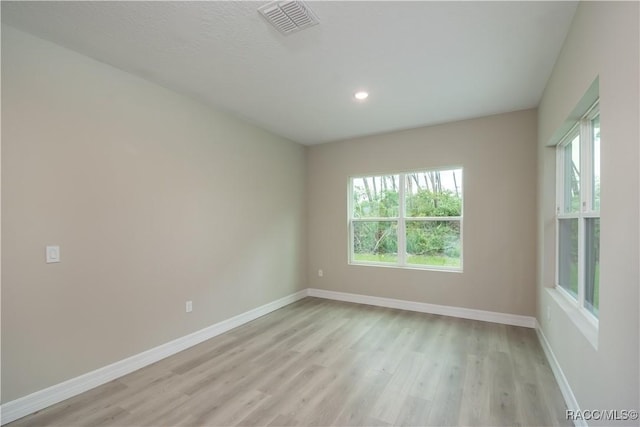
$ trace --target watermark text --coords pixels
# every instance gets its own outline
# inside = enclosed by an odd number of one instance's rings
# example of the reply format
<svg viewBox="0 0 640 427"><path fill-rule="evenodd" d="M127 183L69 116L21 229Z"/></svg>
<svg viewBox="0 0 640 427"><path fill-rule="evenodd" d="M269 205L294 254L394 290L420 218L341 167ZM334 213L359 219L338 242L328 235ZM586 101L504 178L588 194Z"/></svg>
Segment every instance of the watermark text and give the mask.
<svg viewBox="0 0 640 427"><path fill-rule="evenodd" d="M566 410L566 419L573 421L583 420L584 421L598 421L602 420L607 421L623 421L638 420L639 415L638 410L616 409L598 409L594 410Z"/></svg>

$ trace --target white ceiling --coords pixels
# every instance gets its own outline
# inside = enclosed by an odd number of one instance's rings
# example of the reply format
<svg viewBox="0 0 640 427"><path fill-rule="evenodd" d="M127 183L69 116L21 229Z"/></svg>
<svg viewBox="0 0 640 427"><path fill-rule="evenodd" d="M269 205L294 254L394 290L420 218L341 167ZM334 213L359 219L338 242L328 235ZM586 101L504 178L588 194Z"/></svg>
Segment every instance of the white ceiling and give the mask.
<svg viewBox="0 0 640 427"><path fill-rule="evenodd" d="M576 2L306 2L320 19L320 24L289 36L280 35L258 13L259 2L1 2L3 22L200 100L300 143L313 144L536 107L575 12ZM352 94L359 89L367 89L371 95L365 103L353 101Z"/></svg>

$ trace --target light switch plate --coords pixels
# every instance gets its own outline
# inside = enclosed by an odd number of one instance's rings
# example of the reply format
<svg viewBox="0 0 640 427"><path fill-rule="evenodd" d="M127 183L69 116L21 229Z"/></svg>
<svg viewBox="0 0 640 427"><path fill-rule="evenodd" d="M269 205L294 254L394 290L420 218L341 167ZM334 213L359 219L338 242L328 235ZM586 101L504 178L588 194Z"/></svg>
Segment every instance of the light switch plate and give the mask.
<svg viewBox="0 0 640 427"><path fill-rule="evenodd" d="M60 261L60 247L58 246L46 246L46 263L59 263Z"/></svg>

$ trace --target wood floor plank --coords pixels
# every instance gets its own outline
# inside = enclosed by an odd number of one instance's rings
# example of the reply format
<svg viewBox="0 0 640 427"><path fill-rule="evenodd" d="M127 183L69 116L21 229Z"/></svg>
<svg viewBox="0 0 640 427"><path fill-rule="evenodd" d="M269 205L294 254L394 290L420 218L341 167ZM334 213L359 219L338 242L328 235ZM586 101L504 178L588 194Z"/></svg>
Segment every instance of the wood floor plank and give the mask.
<svg viewBox="0 0 640 427"><path fill-rule="evenodd" d="M268 389L272 397L266 400L244 418L239 421L238 425L248 426L253 425L253 426L266 425L265 421L276 417L283 414L286 407L290 405L291 397L287 392L299 393L307 387L316 382L316 378L327 368L317 365L310 365L289 379L277 384L278 388ZM289 396L286 398L282 397L285 395Z"/></svg>
<svg viewBox="0 0 640 427"><path fill-rule="evenodd" d="M383 372L369 371L367 375L359 382L357 390L353 392L345 398L345 404L342 410L334 422L334 425L345 426L362 426L369 425L371 418L370 414L373 412L376 402L380 399L384 390L391 379L391 375Z"/></svg>
<svg viewBox="0 0 640 427"><path fill-rule="evenodd" d="M446 362L442 358L437 356L431 357L425 355L417 375L408 393L410 396L422 398L428 401L433 401L435 398L439 379L440 371Z"/></svg>
<svg viewBox="0 0 640 427"><path fill-rule="evenodd" d="M324 391L331 386L331 384L338 380L340 374L336 371L324 367L310 384L304 385L286 400L282 414L292 418L299 419L300 414L310 407L314 407L319 400Z"/></svg>
<svg viewBox="0 0 640 427"><path fill-rule="evenodd" d="M300 425L300 422L293 418L288 416L286 416L279 414L278 416L271 421L268 425L270 427L283 427L296 426Z"/></svg>
<svg viewBox="0 0 640 427"><path fill-rule="evenodd" d="M456 426L462 401L462 396L465 372L466 367L455 361L451 361L440 365L439 379L434 399L432 401L429 417L425 425L446 426Z"/></svg>
<svg viewBox="0 0 640 427"><path fill-rule="evenodd" d="M258 405L270 396L268 394L251 389L247 391L238 393L236 399L230 400L211 416L197 420L199 425L215 425L226 426L235 425L254 407Z"/></svg>
<svg viewBox="0 0 640 427"><path fill-rule="evenodd" d="M171 396L167 395L158 399L154 395L153 399L146 398L146 404L135 407L135 410L130 410L128 415L120 425L127 426L147 426L170 425L177 423L183 418L192 416L189 414L184 414L181 410L189 399L188 395L176 394ZM177 415L181 417L177 420L171 421Z"/></svg>
<svg viewBox="0 0 640 427"><path fill-rule="evenodd" d="M431 408L432 402L412 396L407 396L402 404L399 408L398 415L393 425L398 426L423 426L428 418Z"/></svg>
<svg viewBox="0 0 640 427"><path fill-rule="evenodd" d="M76 397L64 401L11 423L11 427L28 426L41 426L70 424L72 420L81 418L86 411L91 411L96 404L101 406L113 395L128 388L117 380L105 384L102 386L88 391Z"/></svg>
<svg viewBox="0 0 640 427"><path fill-rule="evenodd" d="M380 420L393 424L397 420L402 409L409 396L409 393L412 388L426 356L415 352L408 352L403 354L403 358L400 362L398 368L394 371L381 371L391 374L391 379L384 391L380 397L374 410L371 415Z"/></svg>
<svg viewBox="0 0 640 427"><path fill-rule="evenodd" d="M467 361L462 400L457 424L467 426L482 425L483 421L489 419L489 403L490 395L486 391L491 380L491 376L489 371L487 358L482 357L475 354L468 354Z"/></svg>
<svg viewBox="0 0 640 427"><path fill-rule="evenodd" d="M491 421L491 425L512 426L519 424L516 417L517 412L515 394L515 383L512 364L510 362L508 354L501 351L491 353L489 360L489 370L491 374L491 384L489 416Z"/></svg>
<svg viewBox="0 0 640 427"><path fill-rule="evenodd" d="M562 396L533 330L529 329L399 310L312 298L305 298L212 339L111 382L14 422L8 426L297 426L478 425L522 426L568 425Z"/></svg>

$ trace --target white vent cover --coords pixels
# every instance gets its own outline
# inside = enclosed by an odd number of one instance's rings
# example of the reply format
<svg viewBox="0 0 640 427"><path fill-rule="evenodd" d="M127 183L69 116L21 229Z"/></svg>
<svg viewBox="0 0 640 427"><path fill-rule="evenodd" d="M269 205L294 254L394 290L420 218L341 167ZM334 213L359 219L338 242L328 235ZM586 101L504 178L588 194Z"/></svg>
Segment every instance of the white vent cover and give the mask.
<svg viewBox="0 0 640 427"><path fill-rule="evenodd" d="M310 8L300 1L273 1L257 9L264 17L270 23L283 34L290 34L315 25L319 23L318 19Z"/></svg>

